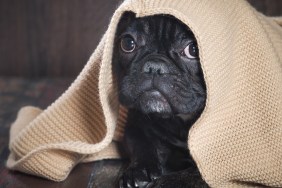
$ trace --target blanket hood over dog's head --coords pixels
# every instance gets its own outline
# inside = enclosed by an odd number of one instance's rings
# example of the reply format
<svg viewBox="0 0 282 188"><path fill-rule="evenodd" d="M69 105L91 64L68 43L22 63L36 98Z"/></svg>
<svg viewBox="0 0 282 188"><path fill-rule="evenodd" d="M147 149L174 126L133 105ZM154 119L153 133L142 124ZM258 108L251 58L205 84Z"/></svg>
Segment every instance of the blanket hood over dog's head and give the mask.
<svg viewBox="0 0 282 188"><path fill-rule="evenodd" d="M188 143L191 154L196 162L203 177L211 187L250 186L258 186L263 185L281 187L282 183L282 29L279 25L279 19L269 18L257 12L244 0L148 0L126 0L116 11L104 36L87 64L78 77L67 91L56 101L44 111L31 107L26 107L21 110L16 121L11 127L10 148L11 152L7 164L9 168L44 177L57 181L63 180L77 163L100 159L118 157L112 140L119 140L122 135L122 123L125 118L125 110L121 110L117 97L117 90L115 78L112 72L111 62L115 33L119 20L124 12L131 11L138 17L160 14L169 14L179 19L191 29L196 37L198 43L201 63L207 88L207 98L205 110L189 132Z"/></svg>

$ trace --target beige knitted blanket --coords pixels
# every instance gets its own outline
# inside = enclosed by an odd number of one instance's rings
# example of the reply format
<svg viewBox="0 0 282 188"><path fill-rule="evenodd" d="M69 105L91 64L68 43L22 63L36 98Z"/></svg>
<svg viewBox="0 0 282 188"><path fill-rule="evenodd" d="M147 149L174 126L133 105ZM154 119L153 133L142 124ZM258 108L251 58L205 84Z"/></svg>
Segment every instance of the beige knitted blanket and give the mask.
<svg viewBox="0 0 282 188"><path fill-rule="evenodd" d="M112 73L111 61L116 27L121 15L126 11L134 11L138 17L157 14L171 14L179 19L192 29L198 41L201 62L207 87L207 100L205 109L200 118L193 126L189 133L188 142L191 154L196 162L203 177L211 187L256 187L264 185L274 187L282 187L282 37L281 18L269 18L257 12L244 0L126 0L115 12L107 30L100 43L83 70L65 93L46 109L42 111L34 107L26 107L21 109L16 120L12 126L9 147L11 152L7 162L8 168L43 177L56 181L61 181L65 179L76 164L95 160L119 157L115 144L122 136L122 126L127 113L119 105L117 98L117 91L114 77Z"/></svg>

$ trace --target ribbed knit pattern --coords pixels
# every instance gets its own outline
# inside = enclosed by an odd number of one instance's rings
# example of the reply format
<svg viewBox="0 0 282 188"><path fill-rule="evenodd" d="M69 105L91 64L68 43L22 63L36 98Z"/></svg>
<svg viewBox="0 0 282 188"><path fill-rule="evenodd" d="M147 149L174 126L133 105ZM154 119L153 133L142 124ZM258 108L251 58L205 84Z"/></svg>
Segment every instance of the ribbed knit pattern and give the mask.
<svg viewBox="0 0 282 188"><path fill-rule="evenodd" d="M198 166L203 177L211 187L250 187L261 186L282 187L282 35L282 18L269 18L257 12L244 0L126 0L116 11L104 36L99 45L78 77L63 95L44 111L33 107L26 107L20 110L17 119L11 128L10 145L11 152L7 164L9 168L36 175L56 181L64 180L76 164L106 158L114 158L119 156L113 140L121 140L123 133L123 126L126 119L126 109L119 107L117 96L117 86L111 64L114 38L117 24L124 11L134 11L138 17L159 14L171 14L191 28L197 38L200 54L200 59L207 87L207 100L205 109L202 115L189 132L188 143L191 154Z"/></svg>

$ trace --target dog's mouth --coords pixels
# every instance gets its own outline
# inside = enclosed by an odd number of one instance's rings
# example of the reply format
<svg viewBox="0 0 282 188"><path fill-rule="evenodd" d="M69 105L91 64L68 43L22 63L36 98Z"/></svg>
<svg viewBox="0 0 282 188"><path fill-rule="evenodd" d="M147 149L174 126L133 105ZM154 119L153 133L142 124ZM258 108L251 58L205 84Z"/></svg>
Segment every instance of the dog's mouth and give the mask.
<svg viewBox="0 0 282 188"><path fill-rule="evenodd" d="M141 111L146 114L155 114L159 115L163 117L170 116L168 115L172 113L172 110L169 103L165 97L157 90L148 90L150 91L146 91L139 96L139 103Z"/></svg>

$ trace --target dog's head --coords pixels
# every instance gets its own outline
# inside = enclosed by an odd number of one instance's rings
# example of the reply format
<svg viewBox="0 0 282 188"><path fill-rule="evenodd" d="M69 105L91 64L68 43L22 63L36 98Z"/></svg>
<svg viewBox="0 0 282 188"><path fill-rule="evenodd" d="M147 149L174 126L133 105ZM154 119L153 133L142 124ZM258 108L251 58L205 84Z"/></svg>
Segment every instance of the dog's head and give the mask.
<svg viewBox="0 0 282 188"><path fill-rule="evenodd" d="M192 114L202 111L205 105L206 93L204 80L199 61L197 43L195 37L189 28L174 17L167 15L157 15L140 18L136 18L133 13L128 12L124 14L118 25L115 42L113 58L113 70L118 78L119 100L125 106L139 110L146 114L157 114L164 117L179 114Z"/></svg>

